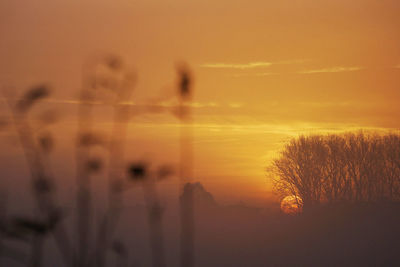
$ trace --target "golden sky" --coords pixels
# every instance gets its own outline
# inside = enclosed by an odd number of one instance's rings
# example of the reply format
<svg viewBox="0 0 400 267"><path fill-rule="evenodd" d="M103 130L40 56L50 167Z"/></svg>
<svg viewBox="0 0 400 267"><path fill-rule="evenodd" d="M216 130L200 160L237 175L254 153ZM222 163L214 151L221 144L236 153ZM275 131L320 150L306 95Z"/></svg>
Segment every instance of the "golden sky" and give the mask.
<svg viewBox="0 0 400 267"><path fill-rule="evenodd" d="M175 78L174 63L183 59L189 63L195 76L195 131L196 176L217 198L262 202L270 190L263 168L289 138L298 134L353 130L358 128L379 129L398 129L400 125L400 1L396 0L252 0L43 0L37 1L15 0L1 0L0 5L0 85L14 85L19 91L32 84L47 82L54 88L55 94L47 105L59 108L64 115L60 127L71 129L65 133L74 132L74 119L69 111L77 109L71 101L77 98L83 62L95 53L112 52L120 55L137 70L139 78L133 101L143 103L153 96L172 90ZM139 116L133 119L129 136L132 147L132 157L148 155L162 161L175 154L178 122L171 114ZM107 131L107 117L101 118L98 127Z"/></svg>

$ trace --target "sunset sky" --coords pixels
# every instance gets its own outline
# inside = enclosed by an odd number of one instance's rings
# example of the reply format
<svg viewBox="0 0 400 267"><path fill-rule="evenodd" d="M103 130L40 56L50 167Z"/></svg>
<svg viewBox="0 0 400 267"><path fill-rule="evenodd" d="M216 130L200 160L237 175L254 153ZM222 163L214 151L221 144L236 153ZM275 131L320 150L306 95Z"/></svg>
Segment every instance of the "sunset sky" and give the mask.
<svg viewBox="0 0 400 267"><path fill-rule="evenodd" d="M175 62L186 61L191 67L195 81L194 113L195 129L195 180L201 181L216 198L226 202L244 201L259 204L271 197L271 186L265 176L265 167L291 137L302 134L355 130L360 128L397 130L400 126L400 1L396 0L181 0L42 0L38 1L16 0L1 0L0 5L0 86L14 86L19 93L32 85L45 82L53 87L54 94L45 106L60 111L61 119L57 126L59 143L58 156L61 162L67 150L73 158L72 139L75 131L75 103L81 83L83 62L94 55L106 52L116 53L138 72L138 82L132 100L136 103L147 103L152 97L172 93L176 81ZM158 162L178 161L177 150L179 121L170 114L149 114L134 117L129 132L128 156L133 159L150 158ZM11 163L22 156L10 144L9 134L2 133L1 170L12 176ZM109 129L109 117L103 112L98 121L98 129L105 132ZM2 102L0 108L1 114L6 114L7 106ZM66 169L65 165L56 161L56 167Z"/></svg>

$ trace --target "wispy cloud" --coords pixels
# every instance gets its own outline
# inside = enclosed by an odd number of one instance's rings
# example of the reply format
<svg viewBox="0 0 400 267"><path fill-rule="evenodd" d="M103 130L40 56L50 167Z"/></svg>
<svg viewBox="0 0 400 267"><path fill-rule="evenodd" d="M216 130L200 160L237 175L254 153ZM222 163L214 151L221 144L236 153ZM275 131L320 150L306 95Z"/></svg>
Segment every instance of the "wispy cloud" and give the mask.
<svg viewBox="0 0 400 267"><path fill-rule="evenodd" d="M243 107L244 104L242 103L231 102L233 103L229 103L229 107L234 108L239 108Z"/></svg>
<svg viewBox="0 0 400 267"><path fill-rule="evenodd" d="M248 69L262 67L268 67L275 63L269 62L249 62L251 63L239 64L219 63L207 63L200 65L201 67L208 68L216 68L235 69Z"/></svg>
<svg viewBox="0 0 400 267"><path fill-rule="evenodd" d="M341 67L334 67L317 69L303 70L299 71L282 73L274 72L264 72L250 73L252 72L244 73L238 73L229 75L229 76L234 77L238 77L251 76L255 77L260 76L258 77L266 76L270 76L282 74L307 74L328 73L333 73L350 72L357 71L365 69L366 68L360 67L343 67L339 66ZM399 66L396 68L400 68L400 64Z"/></svg>
<svg viewBox="0 0 400 267"><path fill-rule="evenodd" d="M309 61L309 59L293 59L291 60L285 60L273 62L267 61L260 61L245 63L225 63L221 62L217 63L205 63L200 65L200 67L207 68L211 68L232 69L242 69L240 70L247 69L262 68L269 67L273 65L284 64L297 64ZM263 74L259 76L262 76L269 75L269 73L260 73Z"/></svg>
<svg viewBox="0 0 400 267"><path fill-rule="evenodd" d="M338 107L345 107L358 105L356 103L346 102L300 102L299 105L305 107L321 108Z"/></svg>
<svg viewBox="0 0 400 267"><path fill-rule="evenodd" d="M119 105L123 105L135 107L146 108L151 108L155 107L164 108L176 108L180 106L179 102L173 101L145 102L124 101L116 103ZM104 101L98 100L100 101L83 101L76 99L63 99L50 98L43 100L44 103L55 104L79 105L84 104L99 105L99 106L103 105L105 106L110 104L110 102ZM220 107L220 104L215 102L191 102L184 105L194 108L215 108ZM16 101L20 100L20 98L10 98L0 97L0 100L5 101L11 100ZM228 106L233 108L237 108L237 106L232 106L230 103Z"/></svg>
<svg viewBox="0 0 400 267"><path fill-rule="evenodd" d="M260 72L256 73L243 73L231 74L228 76L232 77L236 77L253 76L257 77L268 76L279 75L279 73L273 72Z"/></svg>
<svg viewBox="0 0 400 267"><path fill-rule="evenodd" d="M230 120L216 123L208 122L197 122L191 125L198 130L222 131L249 133L254 134L254 133L267 134L267 133L284 135L289 136L296 136L306 134L342 133L349 132L356 132L361 130L375 132L388 132L399 131L395 128L377 127L351 123L324 123L301 121L296 121L288 123L281 123L277 124L271 123L249 123L233 122ZM157 122L155 125L159 127L166 127L170 128L175 127L181 127L180 123L170 122ZM151 122L147 122L143 123L137 123L137 126L148 127L154 127Z"/></svg>
<svg viewBox="0 0 400 267"><path fill-rule="evenodd" d="M306 74L323 73L332 73L347 72L358 71L364 69L363 67L355 66L349 67L338 66L334 67L318 69L315 69L299 71L297 73L302 74Z"/></svg>

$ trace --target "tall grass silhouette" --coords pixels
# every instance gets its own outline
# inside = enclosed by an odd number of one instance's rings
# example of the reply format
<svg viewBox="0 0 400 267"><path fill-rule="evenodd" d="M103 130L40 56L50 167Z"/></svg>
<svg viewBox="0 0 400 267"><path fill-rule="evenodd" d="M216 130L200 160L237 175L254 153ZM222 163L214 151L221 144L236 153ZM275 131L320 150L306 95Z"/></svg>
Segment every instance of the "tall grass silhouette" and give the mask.
<svg viewBox="0 0 400 267"><path fill-rule="evenodd" d="M179 93L179 112L178 114L181 122L180 131L180 174L179 172L181 192L183 192L183 188L186 183L190 182L193 175L192 171L193 165L193 150L192 145L193 133L191 107L191 101L193 92L192 83L193 83L191 74L188 68L184 63L177 66L177 70L179 75L178 85ZM187 198L180 200L181 226L181 267L185 266L189 267L194 265L194 223L194 203L193 192L189 190Z"/></svg>
<svg viewBox="0 0 400 267"><path fill-rule="evenodd" d="M29 261L32 266L41 266L43 254L43 241L50 232L53 236L66 264L71 265L72 253L71 244L62 221L63 214L55 198L55 189L54 180L50 172L47 167L44 154L49 152L52 137L48 135L45 139L41 138L39 144L36 142L28 116L31 108L44 98L50 94L50 88L45 85L39 85L30 89L19 99L15 102L10 101L8 102L14 124L27 161L31 176L31 190L36 202L37 209L33 218L27 217L17 218L13 218L12 231L22 231L31 235L31 255Z"/></svg>
<svg viewBox="0 0 400 267"><path fill-rule="evenodd" d="M129 251L123 242L114 238L123 207L123 194L134 185L140 185L143 189L144 199L150 232L149 236L152 261L153 266L166 266L164 247L163 226L163 209L158 195L157 182L174 175L175 171L170 165L161 165L154 169L149 168L150 164L139 162L126 163L125 154L127 129L133 114L133 106L130 100L136 81L136 74L117 56L109 54L96 57L86 63L83 69L83 80L78 102L76 145L75 153L76 167L76 205L73 232L69 234L65 220L66 214L58 203L54 175L50 170L49 158L56 141L50 132L35 133L28 113L50 95L52 90L46 85L41 85L30 88L22 97L18 98L5 94L12 117L13 124L19 137L31 174L31 192L35 198L37 209L33 216L7 216L5 199L0 198L0 232L8 238L23 240L31 245L31 251L27 254L22 251L9 249L4 245L5 241L0 237L0 257L6 256L26 265L38 267L43 265L45 256L44 242L47 237L52 235L62 256L65 266L85 267L90 266L106 266L109 251L117 255L118 266L129 266ZM190 103L192 96L192 82L187 65L181 65L178 69L178 82L176 94L179 105L166 108L156 101L143 106L141 111L136 110L137 114L152 112L170 112L182 121L180 141L180 187L192 177L192 133L190 109ZM193 202L181 203L182 238L182 265L193 266L193 234L194 230L193 211ZM94 211L94 197L92 177L99 172L107 171L107 199L102 216L96 221ZM95 130L96 107L106 104L113 109L111 134L106 138ZM99 158L93 152L98 146L106 154ZM43 120L51 121L55 119L48 113L43 115Z"/></svg>

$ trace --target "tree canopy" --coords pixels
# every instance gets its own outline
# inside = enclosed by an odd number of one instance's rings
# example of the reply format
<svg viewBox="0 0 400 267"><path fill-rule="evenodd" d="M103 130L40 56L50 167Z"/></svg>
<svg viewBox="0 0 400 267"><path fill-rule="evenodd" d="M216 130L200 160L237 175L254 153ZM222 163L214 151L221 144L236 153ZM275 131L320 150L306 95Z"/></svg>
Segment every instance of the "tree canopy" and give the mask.
<svg viewBox="0 0 400 267"><path fill-rule="evenodd" d="M274 160L267 170L272 179L275 190L283 196L292 195L300 197L304 208L322 203L396 201L400 200L400 134L368 134L360 132L354 133L302 136L291 140L281 152L279 157Z"/></svg>

